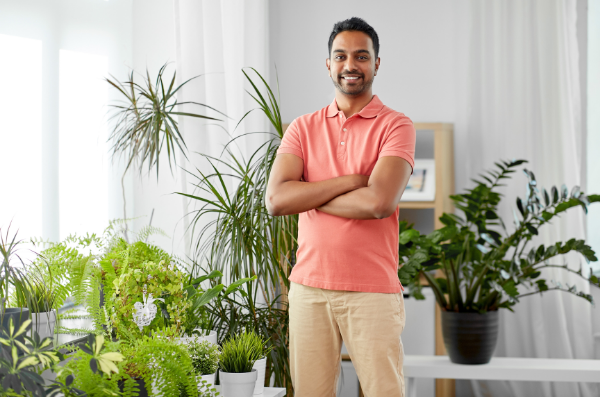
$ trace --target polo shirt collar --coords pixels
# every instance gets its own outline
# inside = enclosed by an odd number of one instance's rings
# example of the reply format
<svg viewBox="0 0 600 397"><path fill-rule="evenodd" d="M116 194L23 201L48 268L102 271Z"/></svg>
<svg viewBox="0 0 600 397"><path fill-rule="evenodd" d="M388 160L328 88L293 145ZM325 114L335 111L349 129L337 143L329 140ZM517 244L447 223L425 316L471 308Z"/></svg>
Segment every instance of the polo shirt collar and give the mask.
<svg viewBox="0 0 600 397"><path fill-rule="evenodd" d="M376 95L374 95L372 100L357 114L364 118L372 118L377 116L382 109L384 105ZM335 98L332 103L327 107L326 117L330 118L336 116L340 111L337 105Z"/></svg>

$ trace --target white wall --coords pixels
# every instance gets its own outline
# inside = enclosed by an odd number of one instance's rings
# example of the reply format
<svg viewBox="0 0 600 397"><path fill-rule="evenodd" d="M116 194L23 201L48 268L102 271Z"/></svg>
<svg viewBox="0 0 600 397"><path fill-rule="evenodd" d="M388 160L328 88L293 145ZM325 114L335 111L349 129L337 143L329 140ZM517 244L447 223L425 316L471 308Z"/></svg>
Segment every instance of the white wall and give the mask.
<svg viewBox="0 0 600 397"><path fill-rule="evenodd" d="M366 8L364 2L356 0L332 1L305 0L301 2L272 1L270 13L271 21L271 62L276 64L279 75L284 121L289 122L299 115L316 111L330 103L334 96L334 88L325 66L328 38L334 23L352 16L360 16L375 28L379 35L381 66L374 84L374 91L386 105L404 113L416 122L435 121L453 122L457 111L456 95L461 83L456 78L456 72L465 69L464 47L468 41L463 28L467 17L464 8L465 1L424 0L420 1L405 0L397 1L373 0Z"/></svg>

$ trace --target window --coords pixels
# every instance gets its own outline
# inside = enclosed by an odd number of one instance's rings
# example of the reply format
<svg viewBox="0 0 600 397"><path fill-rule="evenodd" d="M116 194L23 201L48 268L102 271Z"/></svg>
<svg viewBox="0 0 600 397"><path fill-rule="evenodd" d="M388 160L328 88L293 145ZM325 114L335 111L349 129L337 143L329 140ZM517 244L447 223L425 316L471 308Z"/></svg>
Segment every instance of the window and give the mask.
<svg viewBox="0 0 600 397"><path fill-rule="evenodd" d="M0 128L0 173L1 177L0 200L0 227L5 234L5 228L12 222L11 232L19 231L19 239L25 239L42 234L42 72L42 41L0 34L0 119L2 124Z"/></svg>
<svg viewBox="0 0 600 397"><path fill-rule="evenodd" d="M89 232L101 233L108 224L108 197L107 130L106 120L108 84L103 80L108 74L108 59L103 56L72 51L60 50L59 61L59 168L60 238L63 239L72 233L83 234Z"/></svg>

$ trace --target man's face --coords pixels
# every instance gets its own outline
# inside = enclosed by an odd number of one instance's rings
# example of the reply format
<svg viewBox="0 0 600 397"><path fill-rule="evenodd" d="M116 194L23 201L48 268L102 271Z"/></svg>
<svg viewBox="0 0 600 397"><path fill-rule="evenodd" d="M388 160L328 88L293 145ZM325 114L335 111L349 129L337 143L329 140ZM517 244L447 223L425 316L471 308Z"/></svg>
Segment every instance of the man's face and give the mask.
<svg viewBox="0 0 600 397"><path fill-rule="evenodd" d="M380 62L379 58L375 58L372 40L368 35L362 32L354 31L344 31L336 36L332 44L332 51L329 58L326 62L330 76L336 88L345 95L356 96L370 90Z"/></svg>

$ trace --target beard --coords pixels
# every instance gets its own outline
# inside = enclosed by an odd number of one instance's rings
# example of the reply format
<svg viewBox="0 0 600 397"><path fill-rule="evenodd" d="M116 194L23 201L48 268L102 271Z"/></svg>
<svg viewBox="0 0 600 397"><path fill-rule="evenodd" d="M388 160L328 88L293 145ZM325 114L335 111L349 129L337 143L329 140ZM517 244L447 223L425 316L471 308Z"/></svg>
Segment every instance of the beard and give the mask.
<svg viewBox="0 0 600 397"><path fill-rule="evenodd" d="M333 84L339 91L346 95L353 96L357 96L369 90L373 84L374 76L369 80L365 80L364 74L360 73L344 73L337 76L338 78L332 77ZM361 83L348 84L344 77L346 75L355 75L359 76L359 80Z"/></svg>

